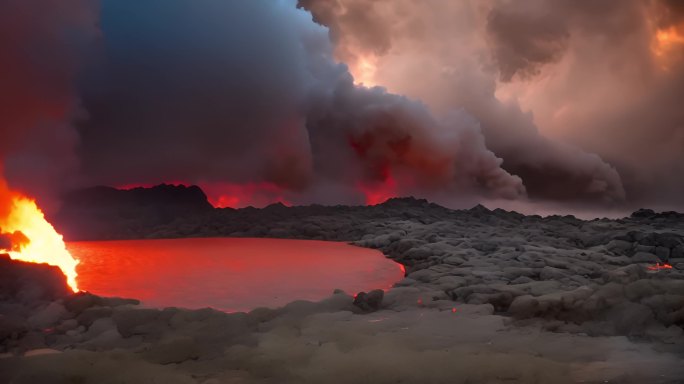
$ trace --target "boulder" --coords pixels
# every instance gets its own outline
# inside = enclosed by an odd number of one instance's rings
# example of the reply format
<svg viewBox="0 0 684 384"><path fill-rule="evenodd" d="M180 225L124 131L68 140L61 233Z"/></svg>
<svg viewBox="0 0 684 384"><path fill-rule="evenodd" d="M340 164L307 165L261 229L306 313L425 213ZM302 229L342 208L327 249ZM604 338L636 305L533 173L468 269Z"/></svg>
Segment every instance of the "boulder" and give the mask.
<svg viewBox="0 0 684 384"><path fill-rule="evenodd" d="M369 292L359 292L354 299L353 304L362 310L366 312L370 312L377 311L381 306L384 295L384 291L377 289Z"/></svg>
<svg viewBox="0 0 684 384"><path fill-rule="evenodd" d="M53 301L67 296L72 293L66 282L66 277L58 267L45 264L39 264L13 260L6 254L0 254L0 300L5 301L21 301L26 303L30 303L38 301Z"/></svg>
<svg viewBox="0 0 684 384"><path fill-rule="evenodd" d="M620 254L623 254L628 252L632 250L633 247L632 242L626 241L624 240L614 239L607 244L606 247L609 251Z"/></svg>
<svg viewBox="0 0 684 384"><path fill-rule="evenodd" d="M638 252L630 259L635 263L656 263L660 261L660 259L655 255L651 253L643 252Z"/></svg>
<svg viewBox="0 0 684 384"><path fill-rule="evenodd" d="M660 260L661 261L666 261L669 259L670 255L670 248L669 248L662 246L657 246L655 250L656 257L657 256Z"/></svg>
<svg viewBox="0 0 684 384"><path fill-rule="evenodd" d="M638 265L633 264L623 267L617 268L608 272L603 275L603 280L608 283L609 282L624 284L627 284L636 281L645 277L646 275L645 269Z"/></svg>
<svg viewBox="0 0 684 384"><path fill-rule="evenodd" d="M537 299L536 299L530 295L523 295L515 298L512 302L509 307L509 313L514 317L519 319L533 317L536 313L539 307L539 303Z"/></svg>
<svg viewBox="0 0 684 384"><path fill-rule="evenodd" d="M31 327L35 329L39 329L46 328L56 323L67 316L67 312L63 305L56 302L52 302L28 318L28 323Z"/></svg>
<svg viewBox="0 0 684 384"><path fill-rule="evenodd" d="M172 339L163 341L155 344L144 354L146 360L158 364L165 364L180 363L189 360L193 360L199 358L199 349L195 342L196 341L189 337L177 337Z"/></svg>

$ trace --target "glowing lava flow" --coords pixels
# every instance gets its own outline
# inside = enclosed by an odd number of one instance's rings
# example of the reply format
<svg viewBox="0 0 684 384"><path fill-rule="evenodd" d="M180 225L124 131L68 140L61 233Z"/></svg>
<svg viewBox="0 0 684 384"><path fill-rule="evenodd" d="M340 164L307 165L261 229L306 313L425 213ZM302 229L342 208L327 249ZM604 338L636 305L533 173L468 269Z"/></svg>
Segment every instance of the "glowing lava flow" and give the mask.
<svg viewBox="0 0 684 384"><path fill-rule="evenodd" d="M45 218L43 212L39 209L34 200L6 189L6 186L0 185L5 190L0 193L3 197L8 197L7 205L0 216L0 233L10 240L11 245L5 249L0 248L0 252L9 254L12 259L37 263L44 263L59 267L66 276L68 284L74 292L78 291L76 280L76 266L78 262L67 250L62 237Z"/></svg>
<svg viewBox="0 0 684 384"><path fill-rule="evenodd" d="M648 266L647 269L651 271L655 271L662 270L670 269L674 268L669 264L665 263L657 263L654 265Z"/></svg>

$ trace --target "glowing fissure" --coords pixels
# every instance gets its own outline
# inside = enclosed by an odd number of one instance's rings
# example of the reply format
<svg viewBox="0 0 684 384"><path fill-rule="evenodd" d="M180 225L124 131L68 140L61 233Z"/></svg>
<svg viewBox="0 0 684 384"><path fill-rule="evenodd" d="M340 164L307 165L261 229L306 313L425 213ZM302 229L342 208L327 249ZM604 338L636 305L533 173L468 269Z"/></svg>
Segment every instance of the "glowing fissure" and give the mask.
<svg viewBox="0 0 684 384"><path fill-rule="evenodd" d="M36 263L44 263L59 267L67 278L67 282L73 291L78 292L76 267L78 262L66 249L63 238L45 218L43 213L34 200L15 192L7 190L5 185L1 185L4 207L0 219L0 234L9 240L9 245L0 246L0 252L9 254L12 259Z"/></svg>
<svg viewBox="0 0 684 384"><path fill-rule="evenodd" d="M656 263L655 265L651 265L646 268L651 271L655 271L671 269L673 268L672 265L671 265L667 263Z"/></svg>

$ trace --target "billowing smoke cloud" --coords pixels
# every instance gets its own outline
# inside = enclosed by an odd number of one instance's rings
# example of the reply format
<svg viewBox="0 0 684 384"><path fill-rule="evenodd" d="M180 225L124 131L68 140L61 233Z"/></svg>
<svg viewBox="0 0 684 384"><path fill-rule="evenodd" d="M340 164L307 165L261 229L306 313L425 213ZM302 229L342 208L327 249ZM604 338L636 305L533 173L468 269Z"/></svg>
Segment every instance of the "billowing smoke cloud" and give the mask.
<svg viewBox="0 0 684 384"><path fill-rule="evenodd" d="M626 198L632 204L682 204L675 191L682 190L681 182L673 176L682 172L682 126L684 119L677 105L681 99L683 31L681 3L676 1L579 2L562 0L513 2L505 1L440 2L380 1L370 3L353 0L300 0L298 5L313 12L316 21L331 28L331 37L337 43L336 54L350 64L353 73L400 93L420 98L438 112L461 106L480 120L488 147L504 160L503 168L521 177L531 197L565 201L621 202ZM361 6L374 25L370 27L354 16Z"/></svg>
<svg viewBox="0 0 684 384"><path fill-rule="evenodd" d="M491 16L487 25L489 34L498 37L498 44L493 45L495 51L515 40L534 46L539 41L537 36L524 36L522 25L536 25L540 28L549 23L556 25L560 32L556 36L543 34L541 46L557 48L552 55L536 63L537 77L524 79L525 67L502 88L535 112L536 121L552 135L598 153L618 168L630 199L635 204L660 204L671 207L681 207L680 191L684 185L674 175L682 172L684 140L682 141L684 117L678 105L684 90L682 59L684 50L682 7L676 2L667 1L655 2L628 1L619 3L609 1L586 3L566 1L536 2L533 10L521 17L513 10L511 4L498 4L491 14L518 15L509 19L507 23L493 24ZM514 64L510 59L500 65L500 74L504 76L504 68ZM528 63L534 62L533 52L524 57Z"/></svg>
<svg viewBox="0 0 684 384"><path fill-rule="evenodd" d="M396 183L398 193L423 195L430 193L430 189L441 192L441 200L448 200L448 196L473 195L515 198L523 196L524 190L519 178L512 176L500 168L501 160L497 158L486 148L477 123L463 111L458 111L440 120L435 119L425 106L400 96L389 94L380 88L355 87L347 74L343 73L331 94L316 94L316 101L307 119L307 126L311 141L318 174L330 180L344 180L348 183L358 183L370 189L376 184ZM432 194L433 198L440 199L440 194Z"/></svg>
<svg viewBox="0 0 684 384"><path fill-rule="evenodd" d="M675 175L684 171L682 113L678 107L684 80L682 61L683 11L676 1L575 2L567 0L514 2L491 0L485 2L317 0L263 2L103 1L96 10L93 2L49 2L40 6L50 12L34 13L29 2L9 1L2 4L2 72L13 74L2 100L3 158L9 182L35 195L59 187L94 184L133 185L167 182L198 183L209 190L214 202L243 205L253 202L326 203L378 202L390 196L413 194L458 207L482 200L523 199L587 204L678 204L682 183ZM100 37L92 42L98 25Z"/></svg>
<svg viewBox="0 0 684 384"><path fill-rule="evenodd" d="M67 3L56 0L40 1L8 0L0 2L0 178L3 172L12 186L44 199L50 197L68 172L72 171L77 161L73 152L77 139L76 131L69 123L79 114L78 101L74 81L84 50L96 33L94 25L96 10L89 1L71 1Z"/></svg>
<svg viewBox="0 0 684 384"><path fill-rule="evenodd" d="M395 91L418 97L436 110L443 112L462 106L480 121L488 147L504 160L503 168L521 177L531 197L559 200L583 200L604 202L621 202L625 197L619 174L597 156L553 141L539 134L532 115L524 112L516 101L501 101L497 94L497 79L509 80L515 75L525 78L533 76L544 63L557 60L566 43L568 34L561 26L539 14L529 20L520 21L528 14L524 9L528 6L509 5L514 11L486 7L481 3L453 3L377 2L369 9L375 23L387 26L373 28L386 34L386 39L376 38L366 41L366 45L356 43L370 32L363 27L349 21L348 12L363 4L353 1L300 1L300 6L310 9L318 21L331 27L333 36L340 47L338 54L345 60L360 62L357 72L363 73L363 63L372 62L374 80ZM518 23L514 36L498 31L509 27ZM370 48L367 41L383 41L382 45Z"/></svg>
<svg viewBox="0 0 684 384"><path fill-rule="evenodd" d="M336 62L326 29L312 22L310 13L295 8L295 2L208 2L201 5L182 1L154 1L143 3L127 1L104 1L102 12L102 57L84 76L81 87L89 119L81 124L82 140L80 151L83 168L90 182L117 185L177 180L210 185L274 185L283 190L284 199L293 202L362 203L379 188L389 196L414 194L456 201L477 196L517 198L525 195L521 180L500 168L501 161L486 148L476 121L462 111L437 120L423 104L382 90L356 86L345 65Z"/></svg>

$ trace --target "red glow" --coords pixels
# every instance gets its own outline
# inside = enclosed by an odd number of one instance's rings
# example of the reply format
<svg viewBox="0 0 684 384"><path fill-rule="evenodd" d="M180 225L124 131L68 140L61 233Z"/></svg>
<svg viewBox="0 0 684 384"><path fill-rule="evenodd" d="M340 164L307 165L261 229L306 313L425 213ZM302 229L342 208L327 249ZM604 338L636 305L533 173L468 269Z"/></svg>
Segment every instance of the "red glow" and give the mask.
<svg viewBox="0 0 684 384"><path fill-rule="evenodd" d="M204 192L207 196L208 201L216 208L242 208L250 206L259 207L264 207L270 204L277 203L281 203L287 206L293 205L285 196L285 190L276 184L269 182L250 182L242 184L222 182L211 182L203 183L201 182L197 184ZM117 186L116 189L129 190L136 188L151 188L161 183L132 183ZM163 184L179 186L189 186L193 184L181 181L168 181Z"/></svg>
<svg viewBox="0 0 684 384"><path fill-rule="evenodd" d="M456 313L457 311L456 307L452 307L451 311L452 313Z"/></svg>
<svg viewBox="0 0 684 384"><path fill-rule="evenodd" d="M204 184L200 186L208 196L209 201L214 207L221 208L240 208L249 206L262 207L275 203L281 203L287 206L292 206L291 202L285 197L285 192L281 187L274 183L268 182L253 182L244 184L226 183L214 183Z"/></svg>
<svg viewBox="0 0 684 384"><path fill-rule="evenodd" d="M662 270L671 269L673 268L670 264L666 263L657 263L654 265L648 266L647 269L651 271L655 271Z"/></svg>
<svg viewBox="0 0 684 384"><path fill-rule="evenodd" d="M365 195L366 205L375 205L380 204L391 198L398 196L398 184L391 171L390 166L382 166L379 172L381 180L372 182L359 182L357 186L361 192Z"/></svg>
<svg viewBox="0 0 684 384"><path fill-rule="evenodd" d="M400 267L378 251L335 242L270 239L194 238L190 239L82 242L68 243L68 249L81 260L78 269L78 282L80 288L99 295L139 298L144 304L157 307L174 306L190 308L212 307L228 311L248 310L261 306L280 306L297 299L318 300L330 296L336 288L349 292L357 292L389 287L403 277Z"/></svg>

